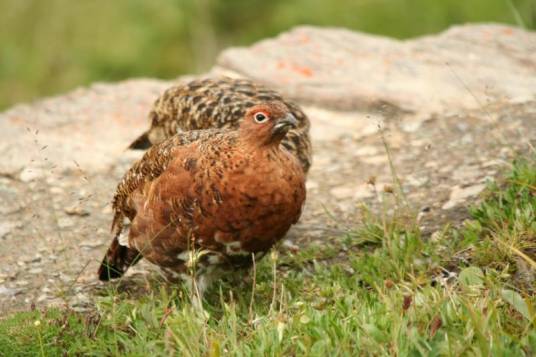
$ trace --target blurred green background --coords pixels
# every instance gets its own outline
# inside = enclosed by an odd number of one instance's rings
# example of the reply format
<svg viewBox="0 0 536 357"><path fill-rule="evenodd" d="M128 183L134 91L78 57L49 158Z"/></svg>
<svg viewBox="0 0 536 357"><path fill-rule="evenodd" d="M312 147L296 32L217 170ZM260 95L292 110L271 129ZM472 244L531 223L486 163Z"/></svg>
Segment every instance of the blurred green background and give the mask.
<svg viewBox="0 0 536 357"><path fill-rule="evenodd" d="M502 22L533 29L536 25L536 0L115 0L0 0L0 110L20 101L28 101L42 96L55 94L96 81L113 81L133 77L173 78L185 73L196 73L209 68L220 50L228 46L247 45L300 24L312 24L322 26L340 26L362 31L402 38L437 32L457 23L474 22Z"/></svg>

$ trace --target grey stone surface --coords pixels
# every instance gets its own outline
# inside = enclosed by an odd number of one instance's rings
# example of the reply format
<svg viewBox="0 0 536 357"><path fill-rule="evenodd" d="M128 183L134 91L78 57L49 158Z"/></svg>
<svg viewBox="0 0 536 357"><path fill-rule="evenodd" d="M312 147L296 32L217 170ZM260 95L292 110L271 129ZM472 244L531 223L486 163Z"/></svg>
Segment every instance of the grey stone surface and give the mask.
<svg viewBox="0 0 536 357"><path fill-rule="evenodd" d="M534 98L536 91L536 34L507 26L487 24L458 26L439 34L404 41L358 33L343 29L325 29L305 26L296 28L275 38L262 41L248 48L234 48L224 51L218 59L218 65L249 77L264 81L280 88L286 93L303 101L338 109L376 111L384 108L398 112L426 113L457 109L476 109L491 101L523 102Z"/></svg>
<svg viewBox="0 0 536 357"><path fill-rule="evenodd" d="M131 80L116 84L96 84L86 88L80 88L64 96L46 99L35 103L16 106L0 115L0 127L1 137L0 150L3 154L3 159L0 163L0 174L11 175L18 178L24 182L28 182L45 177L49 173L68 169L74 173L82 169L94 172L108 168L122 153L135 134L144 128L147 109L155 99L170 83L154 80Z"/></svg>

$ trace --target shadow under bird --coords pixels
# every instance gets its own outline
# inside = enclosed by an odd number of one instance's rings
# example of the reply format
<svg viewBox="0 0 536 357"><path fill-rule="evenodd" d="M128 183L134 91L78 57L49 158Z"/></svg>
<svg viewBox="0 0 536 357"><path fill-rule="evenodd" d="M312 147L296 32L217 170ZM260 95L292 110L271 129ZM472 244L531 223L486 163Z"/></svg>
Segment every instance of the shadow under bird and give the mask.
<svg viewBox="0 0 536 357"><path fill-rule="evenodd" d="M310 124L308 117L297 104L284 98L277 92L249 79L237 79L224 77L197 79L188 83L175 86L168 89L156 100L149 115L151 127L129 146L133 149L146 149L178 133L193 130L216 128L222 128L237 129L245 116L246 111L255 105L271 101L277 101L283 103L297 120L296 126L290 129L288 133L282 140L282 145L297 158L306 174L311 166L312 156L309 132Z"/></svg>
<svg viewBox="0 0 536 357"><path fill-rule="evenodd" d="M100 279L104 281L122 276L129 266L144 258L160 267L170 280L188 280L201 294L218 272L250 266L254 259L259 259L278 241L283 238L289 229L300 217L306 194L304 170L298 159L279 143L299 124L286 104L277 100L253 106L247 110L238 129L219 129L197 130L177 134L150 148L145 154L126 174L118 186L113 202L114 217L112 227L114 238L103 260L98 273ZM123 231L125 219L132 221L128 233Z"/></svg>

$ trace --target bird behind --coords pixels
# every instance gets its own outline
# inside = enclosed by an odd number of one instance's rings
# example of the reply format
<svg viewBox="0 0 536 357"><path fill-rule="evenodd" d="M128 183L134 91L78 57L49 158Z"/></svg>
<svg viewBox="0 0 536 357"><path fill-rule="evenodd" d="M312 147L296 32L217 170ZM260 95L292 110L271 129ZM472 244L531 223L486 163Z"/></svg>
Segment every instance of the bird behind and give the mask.
<svg viewBox="0 0 536 357"><path fill-rule="evenodd" d="M225 77L197 79L185 84L174 86L166 90L156 101L149 115L150 119L150 128L140 136L130 145L131 149L146 149L180 132L203 129L218 128L237 129L249 108L270 101L277 101L285 105L297 120L297 126L291 129L282 141L282 145L297 157L306 173L309 169L312 159L309 131L310 124L308 118L298 105L283 98L279 93L260 84L247 79L236 79Z"/></svg>

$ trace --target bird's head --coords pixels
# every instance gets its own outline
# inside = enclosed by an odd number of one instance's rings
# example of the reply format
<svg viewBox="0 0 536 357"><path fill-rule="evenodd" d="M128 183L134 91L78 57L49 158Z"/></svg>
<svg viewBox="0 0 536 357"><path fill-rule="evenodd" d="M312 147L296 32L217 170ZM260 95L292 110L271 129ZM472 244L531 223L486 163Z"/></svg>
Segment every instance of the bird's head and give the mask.
<svg viewBox="0 0 536 357"><path fill-rule="evenodd" d="M298 124L296 119L289 110L287 106L281 102L275 101L265 103L256 105L252 107L246 112L245 117L241 124L240 129L241 133L245 138L261 145L278 145L290 129L295 128Z"/></svg>

